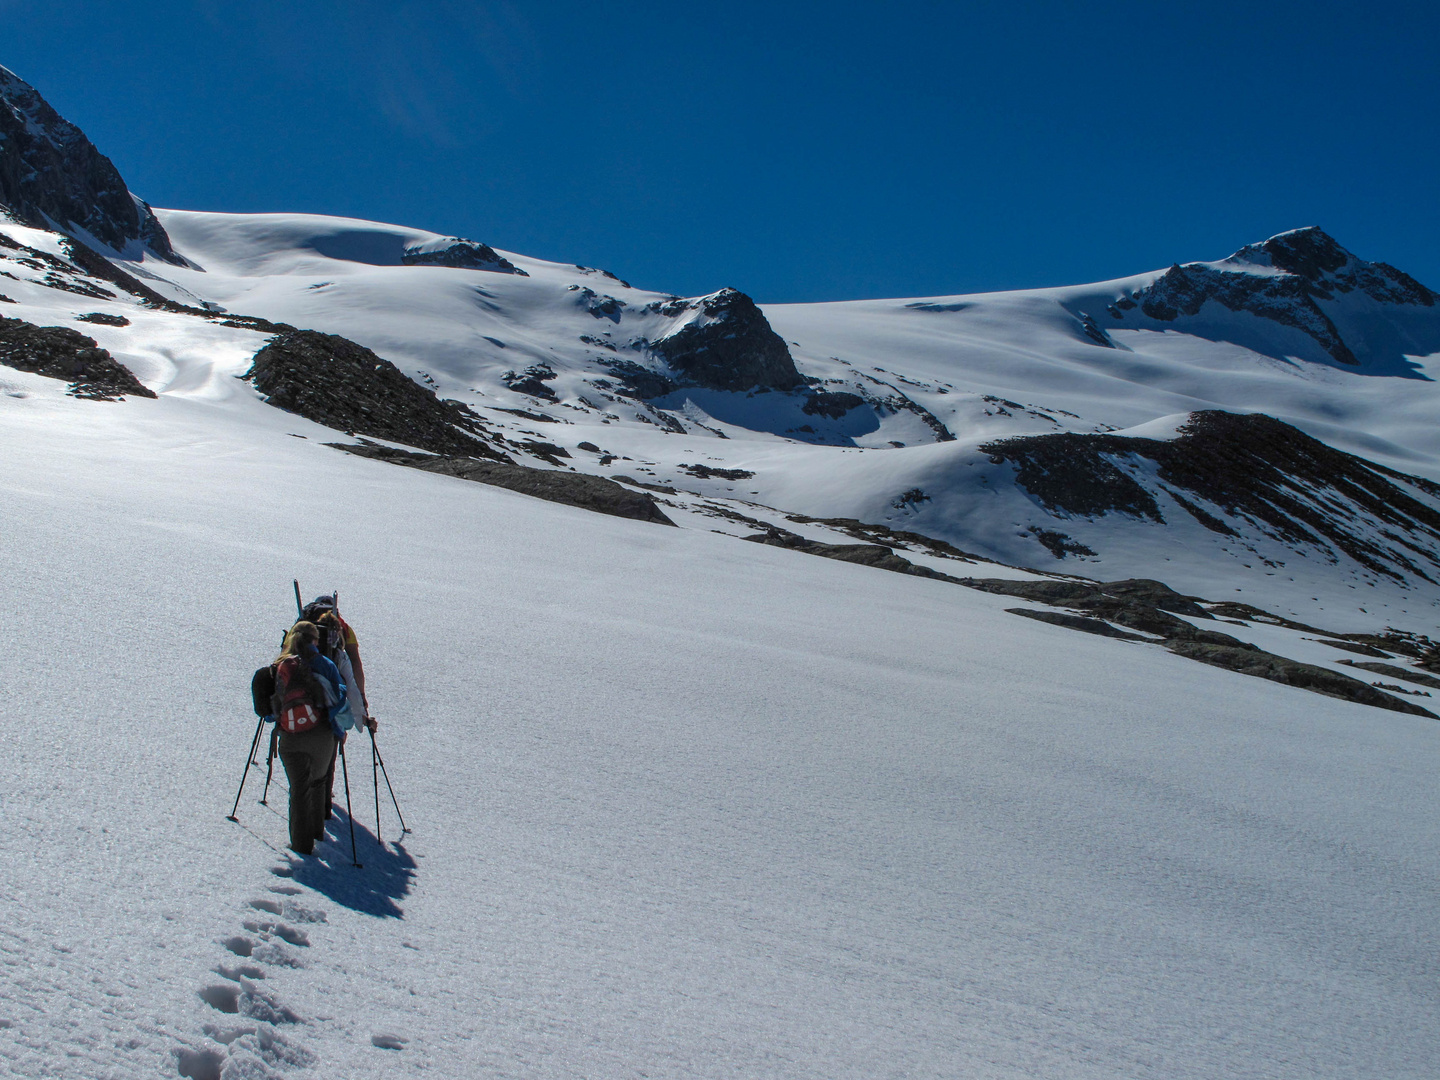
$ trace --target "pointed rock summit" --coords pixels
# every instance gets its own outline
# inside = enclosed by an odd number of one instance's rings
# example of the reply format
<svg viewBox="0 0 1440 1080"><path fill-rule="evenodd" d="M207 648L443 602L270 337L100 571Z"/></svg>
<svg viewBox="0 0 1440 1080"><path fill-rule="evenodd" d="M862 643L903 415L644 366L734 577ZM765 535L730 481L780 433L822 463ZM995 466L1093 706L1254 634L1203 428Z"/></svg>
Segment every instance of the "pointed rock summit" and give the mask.
<svg viewBox="0 0 1440 1080"><path fill-rule="evenodd" d="M1332 360L1350 367L1362 364L1340 328L1358 307L1372 308L1383 317L1387 308L1435 308L1440 296L1394 266L1359 259L1317 226L1281 233L1263 242L1244 247L1222 261L1175 264L1150 285L1116 302L1108 311L1119 321L1138 306L1144 317L1164 323L1197 317L1211 300L1231 313L1247 313L1300 331L1314 340ZM1187 331L1212 336L1188 326Z"/></svg>
<svg viewBox="0 0 1440 1080"><path fill-rule="evenodd" d="M721 390L744 391L754 388L792 390L803 382L785 342L772 328L750 296L730 287L705 297L653 305L651 309L675 319L668 331L650 345L671 367L699 385Z"/></svg>
<svg viewBox="0 0 1440 1080"><path fill-rule="evenodd" d="M132 194L112 162L99 152L80 129L61 117L34 88L7 69L0 66L0 203L14 218L28 225L75 234L83 243L91 239L120 253L143 246L165 261L184 264L150 206Z"/></svg>

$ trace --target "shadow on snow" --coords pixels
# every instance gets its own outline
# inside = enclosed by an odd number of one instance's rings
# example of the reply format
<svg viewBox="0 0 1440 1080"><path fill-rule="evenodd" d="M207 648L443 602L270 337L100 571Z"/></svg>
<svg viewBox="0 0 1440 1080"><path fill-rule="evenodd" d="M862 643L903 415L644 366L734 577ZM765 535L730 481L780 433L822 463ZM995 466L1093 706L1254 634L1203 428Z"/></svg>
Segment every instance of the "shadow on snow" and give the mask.
<svg viewBox="0 0 1440 1080"><path fill-rule="evenodd" d="M287 862L272 869L273 873L319 892L336 903L361 913L383 918L403 918L403 909L398 905L411 891L418 866L401 841L382 843L358 820L354 821L356 851L361 868L353 867L351 860L350 819L342 807L336 806L326 839L317 845L313 855L306 857L290 857Z"/></svg>

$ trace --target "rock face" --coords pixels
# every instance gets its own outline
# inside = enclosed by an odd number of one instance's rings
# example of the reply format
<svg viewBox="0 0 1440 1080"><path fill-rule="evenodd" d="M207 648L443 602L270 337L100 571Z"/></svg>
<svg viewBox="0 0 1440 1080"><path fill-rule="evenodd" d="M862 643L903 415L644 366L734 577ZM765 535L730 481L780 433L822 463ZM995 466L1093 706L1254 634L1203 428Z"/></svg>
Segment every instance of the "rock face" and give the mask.
<svg viewBox="0 0 1440 1080"><path fill-rule="evenodd" d="M869 566L904 574L954 582L960 580L923 566L915 564L895 553L891 547L874 543L851 544L832 544L809 540L792 532L768 525L765 532L745 537L749 541L770 546L780 547L822 557Z"/></svg>
<svg viewBox="0 0 1440 1080"><path fill-rule="evenodd" d="M182 265L184 261L173 249L167 234L146 203L133 196L110 160L101 154L79 128L60 117L35 89L6 69L0 67L0 201L17 219L36 227L67 231L82 230L118 252L138 242L164 260Z"/></svg>
<svg viewBox="0 0 1440 1080"><path fill-rule="evenodd" d="M1433 309L1440 295L1389 264L1360 260L1317 227L1287 232L1244 248L1218 263L1193 263L1173 266L1152 284L1109 307L1110 316L1123 321L1136 307L1147 318L1166 323L1198 315L1207 302L1214 300L1230 312L1245 312L1298 330L1314 339L1334 361L1350 366L1359 366L1353 342L1346 342L1329 306L1346 298L1363 299L1375 305Z"/></svg>
<svg viewBox="0 0 1440 1080"><path fill-rule="evenodd" d="M651 309L676 320L663 336L651 342L651 350L665 360L670 367L697 385L719 390L742 391L758 388L788 391L804 383L783 340L776 334L752 299L735 289L729 288L695 300L653 305Z"/></svg>
<svg viewBox="0 0 1440 1080"><path fill-rule="evenodd" d="M404 250L401 261L405 265L422 265L481 270L524 276L528 274L500 255L486 244L454 237L439 241L408 247Z"/></svg>
<svg viewBox="0 0 1440 1080"><path fill-rule="evenodd" d="M1153 635L1173 653L1206 664L1375 707L1433 718L1428 710L1329 669L1272 654L1222 632L1200 628L1170 612L1205 619L1214 618L1195 598L1176 593L1161 582L1145 579L1104 582L966 578L959 583L986 592L1020 597L1070 611L1059 612L1031 609L1007 609L1010 613L1088 633L1133 640L1144 640L1141 635ZM1142 632L1134 634L1116 630L1112 623Z"/></svg>
<svg viewBox="0 0 1440 1080"><path fill-rule="evenodd" d="M458 403L441 400L370 350L342 337L297 329L277 336L256 354L245 376L270 403L333 429L398 442L437 453L504 459L504 455L489 446L481 437L484 430L473 413Z"/></svg>
<svg viewBox="0 0 1440 1080"><path fill-rule="evenodd" d="M1156 496L1162 490L1208 530L1231 537L1248 528L1300 549L1342 552L1371 571L1402 582L1409 575L1434 584L1440 576L1440 485L1395 471L1332 448L1269 416L1206 411L1193 414L1176 439L1167 441L1117 436L1064 433L1001 440L981 447L996 464L1007 460L1016 466L1016 482L1056 516L1095 517L1112 512L1164 522ZM1148 471L1134 466L1142 459L1154 463L1159 483L1153 490L1140 481Z"/></svg>
<svg viewBox="0 0 1440 1080"><path fill-rule="evenodd" d="M410 467L501 487L534 497L606 514L665 525L674 525L649 494L632 491L606 478L567 471L537 469L509 462L476 459L472 457L423 455L370 444L331 444L348 452Z"/></svg>
<svg viewBox="0 0 1440 1080"><path fill-rule="evenodd" d="M21 370L69 382L72 396L99 400L116 400L128 395L156 398L156 394L139 382L131 371L116 360L93 339L72 329L61 327L42 327L17 319L0 317L0 363Z"/></svg>

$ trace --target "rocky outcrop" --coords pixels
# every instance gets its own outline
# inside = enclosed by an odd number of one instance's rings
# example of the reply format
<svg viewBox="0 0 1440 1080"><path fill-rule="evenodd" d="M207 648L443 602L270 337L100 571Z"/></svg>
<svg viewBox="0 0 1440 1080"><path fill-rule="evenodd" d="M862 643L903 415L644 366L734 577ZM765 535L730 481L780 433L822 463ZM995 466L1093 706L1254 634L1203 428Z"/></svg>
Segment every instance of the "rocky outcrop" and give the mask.
<svg viewBox="0 0 1440 1080"><path fill-rule="evenodd" d="M527 495L600 513L666 525L674 524L660 509L651 495L630 490L606 478L567 471L537 469L513 463L462 456L431 456L363 443L355 444L330 444L348 452L432 472L501 487Z"/></svg>
<svg viewBox="0 0 1440 1080"><path fill-rule="evenodd" d="M959 580L926 567L915 564L894 552L891 547L875 544L831 544L807 539L787 530L768 525L765 532L745 537L749 541L766 545L780 547L835 560L860 564L903 574L954 582Z"/></svg>
<svg viewBox="0 0 1440 1080"><path fill-rule="evenodd" d="M1240 673L1269 680L1358 703L1409 714L1435 718L1435 714L1419 706L1395 697L1366 683L1319 666L1298 662L1248 646L1240 648L1196 642L1177 642L1170 645L1172 652L1197 661Z"/></svg>
<svg viewBox="0 0 1440 1080"><path fill-rule="evenodd" d="M80 129L59 116L35 89L6 69L0 67L0 202L19 220L39 228L56 228L66 232L81 230L118 252L139 243L162 259L179 265L184 263L148 205L131 194L112 162L98 151Z"/></svg>
<svg viewBox="0 0 1440 1080"><path fill-rule="evenodd" d="M1308 547L1341 552L1369 570L1402 582L1408 575L1434 584L1440 573L1440 486L1334 449L1267 415L1195 412L1172 441L1099 434L1060 433L1000 440L980 447L996 464L1007 461L1016 466L1016 482L1055 515L1094 517L1113 512L1165 522L1155 495L1163 491L1205 528L1230 537L1247 527L1298 550ZM1154 463L1159 483L1150 489L1146 461Z"/></svg>
<svg viewBox="0 0 1440 1080"><path fill-rule="evenodd" d="M554 369L542 363L527 368L521 375L511 370L502 376L502 380L508 388L518 393L554 402L558 400L556 394L546 383L554 380L557 376Z"/></svg>
<svg viewBox="0 0 1440 1080"><path fill-rule="evenodd" d="M730 287L711 295L694 300L654 304L647 309L673 318L672 326L660 337L649 344L652 351L693 384L730 392L756 389L791 390L804 383L783 339L775 332L751 298Z"/></svg>
<svg viewBox="0 0 1440 1080"><path fill-rule="evenodd" d="M509 460L485 441L487 433L473 412L458 402L440 400L433 391L421 386L372 351L344 337L297 329L277 336L255 354L250 368L242 377L252 382L268 403L337 430L401 443L437 453Z"/></svg>
<svg viewBox="0 0 1440 1080"><path fill-rule="evenodd" d="M95 400L118 400L127 395L155 398L156 394L138 381L134 374L92 338L66 327L42 327L17 319L0 317L0 363L12 368L70 382L70 395Z"/></svg>
<svg viewBox="0 0 1440 1080"><path fill-rule="evenodd" d="M607 319L618 324L627 306L624 302L612 296L597 293L593 290L579 285L570 285L569 291L577 293L577 301L582 308L595 319Z"/></svg>
<svg viewBox="0 0 1440 1080"><path fill-rule="evenodd" d="M1071 580L966 579L959 583L986 592L1019 597L1068 610L1059 612L1031 609L1006 609L1011 613L1092 634L1136 640L1145 634L1177 655L1225 669L1388 710L1433 717L1428 710L1330 669L1296 661L1261 650L1222 632L1198 627L1175 613L1202 619L1213 619L1196 597L1184 596L1155 580L1137 579L1106 583ZM1112 624L1119 624L1140 634L1120 632Z"/></svg>
<svg viewBox="0 0 1440 1080"><path fill-rule="evenodd" d="M808 415L820 415L832 419L840 419L848 412L865 404L865 399L856 394L840 391L820 391L808 396L801 410Z"/></svg>
<svg viewBox="0 0 1440 1080"><path fill-rule="evenodd" d="M1197 315L1212 300L1231 312L1243 312L1298 330L1315 340L1332 359L1347 366L1359 366L1354 348L1359 342L1347 342L1323 304L1354 293L1379 305L1433 309L1440 295L1389 264L1360 260L1317 227L1311 227L1277 235L1264 242L1247 246L1221 262L1174 265L1148 287L1138 290L1110 307L1110 316L1123 321L1136 307L1147 318L1166 323Z"/></svg>
<svg viewBox="0 0 1440 1080"><path fill-rule="evenodd" d="M524 277L528 274L503 257L487 244L453 237L438 241L406 247L400 259L404 265L437 266L488 271L515 275Z"/></svg>

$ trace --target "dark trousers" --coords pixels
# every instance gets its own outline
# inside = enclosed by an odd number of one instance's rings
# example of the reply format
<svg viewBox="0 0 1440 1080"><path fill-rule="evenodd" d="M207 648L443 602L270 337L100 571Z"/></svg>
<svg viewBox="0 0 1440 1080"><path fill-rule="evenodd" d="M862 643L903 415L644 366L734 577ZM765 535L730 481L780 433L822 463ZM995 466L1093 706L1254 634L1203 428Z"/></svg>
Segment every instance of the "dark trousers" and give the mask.
<svg viewBox="0 0 1440 1080"><path fill-rule="evenodd" d="M327 775L335 753L336 740L327 723L300 734L281 731L279 742L279 754L290 785L289 815L290 847L301 854L311 854L315 841L323 835L328 793Z"/></svg>

